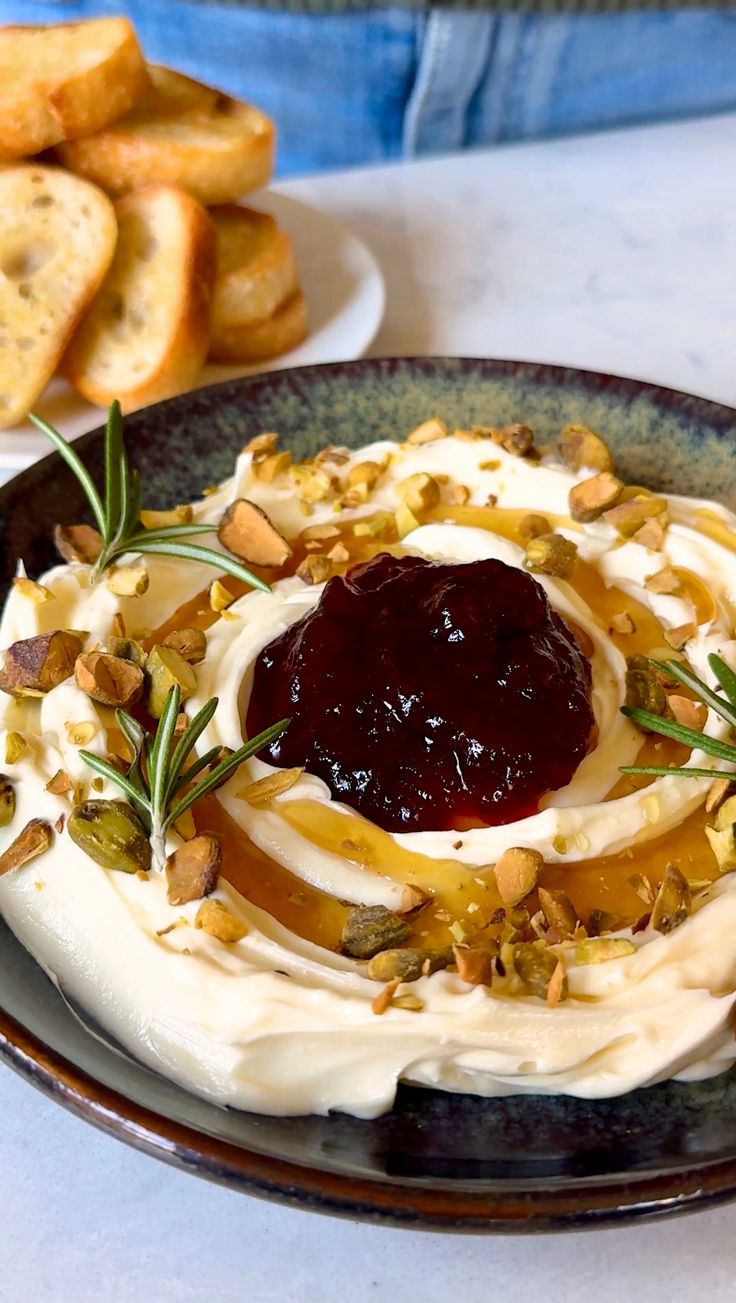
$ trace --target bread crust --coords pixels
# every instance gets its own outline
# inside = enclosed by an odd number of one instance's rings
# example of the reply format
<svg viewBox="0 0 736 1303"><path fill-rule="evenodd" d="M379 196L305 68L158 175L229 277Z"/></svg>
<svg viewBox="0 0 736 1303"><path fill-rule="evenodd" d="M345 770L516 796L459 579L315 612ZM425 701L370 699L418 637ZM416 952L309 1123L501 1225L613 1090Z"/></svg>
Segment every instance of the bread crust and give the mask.
<svg viewBox="0 0 736 1303"><path fill-rule="evenodd" d="M267 360L287 352L301 343L306 336L308 327L306 304L303 294L298 289L272 316L262 321L244 326L217 328L214 323L210 345L209 360L216 362L245 363Z"/></svg>
<svg viewBox="0 0 736 1303"><path fill-rule="evenodd" d="M113 257L117 238L117 224L112 202L91 184L54 168L23 164L0 169L0 210L4 215L4 227L0 237L0 318L6 323L0 337L0 429L16 425L30 410L56 370L75 327L99 289Z"/></svg>
<svg viewBox="0 0 736 1303"><path fill-rule="evenodd" d="M104 131L59 145L55 154L71 170L92 180L114 196L151 184L170 184L186 190L205 206L232 202L269 182L272 173L275 147L275 128L270 119L258 110L164 68L150 67L151 90L133 110Z"/></svg>
<svg viewBox="0 0 736 1303"><path fill-rule="evenodd" d="M216 267L216 236L213 224L200 204L187 193L162 184L120 198L114 205L121 231L121 246L125 239L126 215L164 195L170 196L176 203L185 237L182 241L177 290L167 311L166 329L147 351L148 369L143 373L129 372L127 385L119 379L107 384L95 369L102 347L115 349L114 331L105 304L105 292L109 285L118 281L115 261L97 299L88 310L63 360L63 372L78 392L89 401L105 407L116 397L125 412L177 394L193 386L206 359L210 334L211 309ZM150 263L150 293L155 293L156 259Z"/></svg>
<svg viewBox="0 0 736 1303"><path fill-rule="evenodd" d="M13 160L38 153L60 142L101 130L124 114L143 97L150 84L146 65L135 32L126 18L113 18L58 25L52 28L8 27L0 29L0 158ZM36 78L30 76L24 85L12 80L3 88L2 68L34 63L34 48L41 40L59 48L59 64L46 71L41 67ZM72 43L79 36L78 62L86 66L74 66L73 50L66 50L66 64L63 55L65 43ZM89 57L82 59L82 38L89 41ZM93 57L96 43L100 46L98 58Z"/></svg>

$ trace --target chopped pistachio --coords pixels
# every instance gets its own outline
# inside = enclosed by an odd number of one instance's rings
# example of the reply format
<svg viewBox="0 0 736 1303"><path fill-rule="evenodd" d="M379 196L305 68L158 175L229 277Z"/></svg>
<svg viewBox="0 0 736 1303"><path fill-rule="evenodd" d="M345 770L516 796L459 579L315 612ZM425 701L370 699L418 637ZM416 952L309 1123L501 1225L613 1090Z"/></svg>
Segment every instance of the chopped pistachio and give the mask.
<svg viewBox="0 0 736 1303"><path fill-rule="evenodd" d="M651 927L663 933L668 933L682 924L691 913L691 892L687 881L676 864L670 863L666 867L652 910L650 922Z"/></svg>
<svg viewBox="0 0 736 1303"><path fill-rule="evenodd" d="M395 515L395 523L399 539L403 539L408 534L419 526L419 522L406 502L401 502L397 508Z"/></svg>
<svg viewBox="0 0 736 1303"><path fill-rule="evenodd" d="M337 541L326 555L333 564L338 565L347 563L350 558L350 554L348 550L341 541Z"/></svg>
<svg viewBox="0 0 736 1303"><path fill-rule="evenodd" d="M695 636L697 629L695 623L686 623L686 624L672 628L666 631L664 635L666 643L675 650L681 650L691 638Z"/></svg>
<svg viewBox="0 0 736 1303"><path fill-rule="evenodd" d="M634 874L628 880L629 884L641 900L650 907L653 903L655 898L655 892L649 879L646 875Z"/></svg>
<svg viewBox="0 0 736 1303"><path fill-rule="evenodd" d="M567 994L567 981L565 965L559 960L548 983L546 999L548 1007L552 1009L565 999Z"/></svg>
<svg viewBox="0 0 736 1303"><path fill-rule="evenodd" d="M492 437L509 453L519 456L526 456L533 451L534 439L533 430L527 425L519 423L514 423L494 430Z"/></svg>
<svg viewBox="0 0 736 1303"><path fill-rule="evenodd" d="M149 712L154 718L161 718L169 692L176 684L180 688L182 702L186 700L196 691L196 676L193 669L174 648L159 644L153 647L147 658L146 667L148 682L146 705Z"/></svg>
<svg viewBox="0 0 736 1303"><path fill-rule="evenodd" d="M500 460L496 458L496 459L485 460L479 464L479 468L481 471L492 472L499 470L502 464Z"/></svg>
<svg viewBox="0 0 736 1303"><path fill-rule="evenodd" d="M440 949L420 948L395 948L377 952L369 961L367 975L372 980L386 982L399 978L406 983L445 968L453 961L453 951L449 948Z"/></svg>
<svg viewBox="0 0 736 1303"><path fill-rule="evenodd" d="M321 542L339 537L340 531L337 526L328 524L320 524L307 527L303 532L301 536L304 541L316 541Z"/></svg>
<svg viewBox="0 0 736 1303"><path fill-rule="evenodd" d="M364 486L367 491L372 491L377 484L383 471L383 467L374 461L367 460L354 465L348 470L346 482L349 488Z"/></svg>
<svg viewBox="0 0 736 1303"><path fill-rule="evenodd" d="M667 712L667 696L660 678L654 670L649 667L645 659L641 657L632 657L627 662L625 681L626 694L625 703L628 707L644 710L662 717Z"/></svg>
<svg viewBox="0 0 736 1303"><path fill-rule="evenodd" d="M577 557L577 548L575 544L561 535L554 533L549 533L530 539L526 546L526 566L533 572L542 573L562 579L570 579Z"/></svg>
<svg viewBox="0 0 736 1303"><path fill-rule="evenodd" d="M721 872L729 871L736 868L736 796L732 796L727 799L717 808L712 826L705 825L705 832L714 854Z"/></svg>
<svg viewBox="0 0 736 1303"><path fill-rule="evenodd" d="M326 555L318 554L310 554L300 563L296 570L296 574L305 584L316 585L324 583L331 577L333 570L332 562Z"/></svg>
<svg viewBox="0 0 736 1303"><path fill-rule="evenodd" d="M558 931L561 937L571 936L576 927L578 920L577 912L566 892L540 887L538 892L540 905L548 926Z"/></svg>
<svg viewBox="0 0 736 1303"><path fill-rule="evenodd" d="M523 517L519 525L518 532L521 540L525 545L531 540L538 537L552 533L552 527L547 517L536 513L529 513Z"/></svg>
<svg viewBox="0 0 736 1303"><path fill-rule="evenodd" d="M513 948L513 966L518 976L531 993L541 999L546 1000L550 983L557 967L558 961L557 955L540 941L516 944Z"/></svg>
<svg viewBox="0 0 736 1303"><path fill-rule="evenodd" d="M413 1012L421 1012L424 1008L424 1002L412 992L408 992L400 995L395 995L392 1002L393 1007Z"/></svg>
<svg viewBox="0 0 736 1303"><path fill-rule="evenodd" d="M239 497L226 510L217 529L218 538L223 547L241 560L251 564L267 567L282 567L291 555L293 549L276 529L265 512L253 502Z"/></svg>
<svg viewBox="0 0 736 1303"><path fill-rule="evenodd" d="M558 834L553 838L552 845L555 852L559 855L565 855L568 850L568 843L566 838Z"/></svg>
<svg viewBox="0 0 736 1303"><path fill-rule="evenodd" d="M679 694L669 694L667 698L670 711L676 722L701 733L707 720L707 708L704 703L695 701Z"/></svg>
<svg viewBox="0 0 736 1303"><path fill-rule="evenodd" d="M664 545L665 529L661 517L650 517L633 535L633 541L645 547L651 551L660 551Z"/></svg>
<svg viewBox="0 0 736 1303"><path fill-rule="evenodd" d="M395 488L400 499L414 515L435 506L440 502L440 487L436 479L424 472L418 472L401 481Z"/></svg>
<svg viewBox="0 0 736 1303"><path fill-rule="evenodd" d="M381 951L398 947L409 937L411 929L403 919L382 905L353 907L350 910L341 935L341 948L344 953L356 959L370 959Z"/></svg>
<svg viewBox="0 0 736 1303"><path fill-rule="evenodd" d="M62 558L69 563L94 564L100 554L103 544L102 536L97 530L86 524L68 526L56 525L53 532L54 543Z"/></svg>
<svg viewBox="0 0 736 1303"><path fill-rule="evenodd" d="M732 785L732 780L728 778L718 778L711 783L706 796L705 805L705 812L709 814L717 810L719 806L723 803ZM10 762L6 754L6 763Z"/></svg>
<svg viewBox="0 0 736 1303"><path fill-rule="evenodd" d="M611 630L621 635L632 635L636 633L636 626L634 620L628 611L614 613L611 617Z"/></svg>
<svg viewBox="0 0 736 1303"><path fill-rule="evenodd" d="M304 771L303 766L280 770L261 779L249 783L236 793L237 799L241 799L257 808L264 808L276 797L284 793L294 786L301 777Z"/></svg>
<svg viewBox="0 0 736 1303"><path fill-rule="evenodd" d="M64 795L72 790L73 784L71 777L65 770L59 769L45 786L45 790L54 795Z"/></svg>
<svg viewBox="0 0 736 1303"><path fill-rule="evenodd" d="M666 520L667 504L665 500L654 495L644 495L620 502L605 512L602 519L613 526L622 537L631 538L645 522L655 517L660 518L660 523L664 524Z"/></svg>
<svg viewBox="0 0 736 1303"><path fill-rule="evenodd" d="M5 763L12 765L16 764L27 748L27 743L22 734L16 731L10 731L6 734L5 743Z"/></svg>
<svg viewBox="0 0 736 1303"><path fill-rule="evenodd" d="M243 939L247 934L247 926L238 918L219 900L208 899L203 902L199 909L195 918L195 927L203 930L208 934L226 944L233 944Z"/></svg>
<svg viewBox="0 0 736 1303"><path fill-rule="evenodd" d="M172 631L162 639L162 646L172 648L189 664L198 664L205 658L207 647L207 641L205 631L195 627L184 627L184 628Z"/></svg>
<svg viewBox="0 0 736 1303"><path fill-rule="evenodd" d="M614 931L621 926L621 920L609 911L602 909L594 909L590 914L587 920L586 929L589 937L599 937L606 933Z"/></svg>
<svg viewBox="0 0 736 1303"><path fill-rule="evenodd" d="M291 452L286 451L276 452L254 462L252 468L254 476L262 482L271 483L280 475L285 474L289 469L292 463Z"/></svg>
<svg viewBox="0 0 736 1303"><path fill-rule="evenodd" d="M585 469L611 472L613 468L613 460L606 444L599 436L586 426L581 424L568 424L560 432L558 439L558 447L562 460L568 468L575 472Z"/></svg>
<svg viewBox="0 0 736 1303"><path fill-rule="evenodd" d="M29 600L35 605L40 605L54 600L54 594L50 589L24 575L20 575L13 579L13 588L20 595Z"/></svg>
<svg viewBox="0 0 736 1303"><path fill-rule="evenodd" d="M13 871L49 849L51 845L53 835L50 825L43 820L37 818L31 820L0 856L0 876Z"/></svg>
<svg viewBox="0 0 736 1303"><path fill-rule="evenodd" d="M76 805L67 822L67 828L72 841L99 865L110 870L117 870L131 874L149 870L151 866L151 849L147 834L135 811L123 801L93 799Z"/></svg>
<svg viewBox="0 0 736 1303"><path fill-rule="evenodd" d="M0 828L8 826L14 818L16 805L15 791L7 776L0 774Z"/></svg>
<svg viewBox="0 0 736 1303"><path fill-rule="evenodd" d="M541 854L534 849L519 847L511 847L504 852L494 866L494 874L498 889L505 906L513 907L518 905L536 888L544 862Z"/></svg>
<svg viewBox="0 0 736 1303"><path fill-rule="evenodd" d="M97 731L97 726L92 720L83 720L78 722L69 722L65 724L65 728L69 742L73 745L80 747L88 745L95 735Z"/></svg>
<svg viewBox="0 0 736 1303"><path fill-rule="evenodd" d="M108 572L107 581L107 586L111 592L118 596L127 597L133 597L143 595L148 589L150 581L146 566L141 563L129 566L114 567Z"/></svg>
<svg viewBox="0 0 736 1303"><path fill-rule="evenodd" d="M594 521L617 502L623 490L623 483L608 471L601 471L596 475L577 484L570 491L568 497L569 512L573 520L580 523L588 523Z"/></svg>
<svg viewBox="0 0 736 1303"><path fill-rule="evenodd" d="M422 423L413 430L407 437L407 443L414 445L421 445L447 437L448 431L444 422L436 418L432 418Z"/></svg>
<svg viewBox="0 0 736 1303"><path fill-rule="evenodd" d="M384 1014L391 1005L396 992L401 982L401 978L394 978L383 989L371 1002L371 1007L374 1014L380 1016Z"/></svg>
<svg viewBox="0 0 736 1303"><path fill-rule="evenodd" d="M175 830L184 841L188 841L193 840L196 834L196 826L192 809L190 808L181 813L174 823Z"/></svg>
<svg viewBox="0 0 736 1303"><path fill-rule="evenodd" d="M671 566L666 566L648 577L645 581L645 589L653 594L676 595L683 593L683 586L682 581Z"/></svg>
<svg viewBox="0 0 736 1303"><path fill-rule="evenodd" d="M222 849L220 839L213 834L205 833L196 836L186 842L169 856L166 867L166 873L168 889L167 896L169 904L176 906L200 899L211 894L217 885L222 864Z"/></svg>
<svg viewBox="0 0 736 1303"><path fill-rule="evenodd" d="M498 950L497 945L478 945L469 946L453 946L453 953L459 976L461 980L472 985L491 985L493 970L493 960Z"/></svg>
<svg viewBox="0 0 736 1303"><path fill-rule="evenodd" d="M630 955L636 952L636 948L632 942L625 938L599 938L584 939L577 944L575 952L575 963L581 966L605 962Z"/></svg>
<svg viewBox="0 0 736 1303"><path fill-rule="evenodd" d="M188 504L180 504L171 509L163 510L152 510L142 509L139 514L141 522L145 529L153 530L191 523L193 519L193 507Z"/></svg>
<svg viewBox="0 0 736 1303"><path fill-rule="evenodd" d="M274 432L265 432L254 437L244 445L242 452L251 454L254 461L260 458L264 458L273 453L276 448L278 440L278 434Z"/></svg>
<svg viewBox="0 0 736 1303"><path fill-rule="evenodd" d="M216 613L220 613L228 609L231 604L235 601L235 596L219 579L215 579L211 584L208 591L210 608Z"/></svg>
<svg viewBox="0 0 736 1303"><path fill-rule="evenodd" d="M82 650L82 640L76 635L62 629L15 642L8 648L0 676L0 690L11 694L46 693L70 677L73 673L75 660Z"/></svg>
<svg viewBox="0 0 736 1303"><path fill-rule="evenodd" d="M142 698L144 687L144 675L141 668L129 660L99 651L89 651L80 654L75 663L75 679L78 687L93 700L105 705L127 710Z"/></svg>

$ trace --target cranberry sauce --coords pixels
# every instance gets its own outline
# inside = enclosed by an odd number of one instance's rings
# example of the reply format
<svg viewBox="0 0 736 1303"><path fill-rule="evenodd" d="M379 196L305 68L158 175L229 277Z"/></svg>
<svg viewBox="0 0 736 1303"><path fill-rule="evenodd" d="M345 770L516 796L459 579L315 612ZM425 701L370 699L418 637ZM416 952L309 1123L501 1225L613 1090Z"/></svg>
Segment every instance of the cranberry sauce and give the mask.
<svg viewBox="0 0 736 1303"><path fill-rule="evenodd" d="M383 554L328 582L318 606L265 648L257 659L246 730L251 737L278 718L291 717L285 733L261 757L281 767L302 766L325 781L334 796L387 831L441 830L477 824L499 825L534 813L543 794L567 784L586 752L594 721L590 697L591 671L570 630L550 606L542 588L529 574L493 559L457 565Z"/></svg>

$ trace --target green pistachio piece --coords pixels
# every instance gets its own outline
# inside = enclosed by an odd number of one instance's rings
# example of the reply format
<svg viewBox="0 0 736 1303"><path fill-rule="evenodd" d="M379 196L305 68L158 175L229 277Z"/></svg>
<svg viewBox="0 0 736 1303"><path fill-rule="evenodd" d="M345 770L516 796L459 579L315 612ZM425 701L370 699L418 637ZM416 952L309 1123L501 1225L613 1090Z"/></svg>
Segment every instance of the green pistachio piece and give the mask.
<svg viewBox="0 0 736 1303"><path fill-rule="evenodd" d="M154 718L161 718L170 690L178 684L182 701L187 700L196 691L196 676L194 670L174 648L156 644L149 654L146 661L146 671L149 679L146 705L149 712Z"/></svg>
<svg viewBox="0 0 736 1303"><path fill-rule="evenodd" d="M382 905L368 907L362 906L351 908L343 929L341 940L341 948L344 953L354 958L364 960L371 959L380 952L400 946L409 937L411 929L403 919Z"/></svg>
<svg viewBox="0 0 736 1303"><path fill-rule="evenodd" d="M164 637L161 645L168 648L172 648L180 654L184 660L191 664L199 663L206 657L207 642L205 630L194 627L186 627L181 629L173 631Z"/></svg>
<svg viewBox="0 0 736 1303"><path fill-rule="evenodd" d="M576 965L584 965L595 964L627 956L636 952L636 948L632 942L625 938L594 938L585 940L576 945L575 956Z"/></svg>
<svg viewBox="0 0 736 1303"><path fill-rule="evenodd" d="M534 942L528 942L515 945L513 951L513 962L516 973L531 993L542 999L546 999L550 981L558 965L558 956L543 944Z"/></svg>
<svg viewBox="0 0 736 1303"><path fill-rule="evenodd" d="M691 892L687 881L676 864L668 864L653 906L649 926L663 933L672 931L683 923L691 914Z"/></svg>
<svg viewBox="0 0 736 1303"><path fill-rule="evenodd" d="M67 829L72 840L97 863L105 868L130 873L149 870L151 866L151 849L148 836L140 820L133 809L122 800L87 800L76 807L67 820Z"/></svg>
<svg viewBox="0 0 736 1303"><path fill-rule="evenodd" d="M445 968L454 961L452 948L439 949L421 948L407 948L385 950L376 954L370 961L368 967L368 977L373 980L385 983L397 978L409 982L416 980L420 977Z"/></svg>

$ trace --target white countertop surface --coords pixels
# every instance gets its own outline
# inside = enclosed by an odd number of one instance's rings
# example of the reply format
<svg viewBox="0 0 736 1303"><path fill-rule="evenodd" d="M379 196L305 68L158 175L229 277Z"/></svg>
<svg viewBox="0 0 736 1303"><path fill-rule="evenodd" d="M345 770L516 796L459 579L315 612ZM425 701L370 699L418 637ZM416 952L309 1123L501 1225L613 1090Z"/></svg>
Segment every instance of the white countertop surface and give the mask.
<svg viewBox="0 0 736 1303"><path fill-rule="evenodd" d="M376 252L388 281L388 309L372 354L469 354L547 361L634 375L736 405L736 114L698 122L494 151L288 183L283 192L318 206L351 226ZM321 1218L269 1205L205 1184L125 1148L68 1115L5 1069L0 1069L0 1303L320 1303L419 1297L481 1303L498 1296L512 1303L590 1303L591 1298L642 1303L731 1303L736 1296L733 1259L736 1207L631 1229L535 1239L453 1237L376 1228Z"/></svg>

